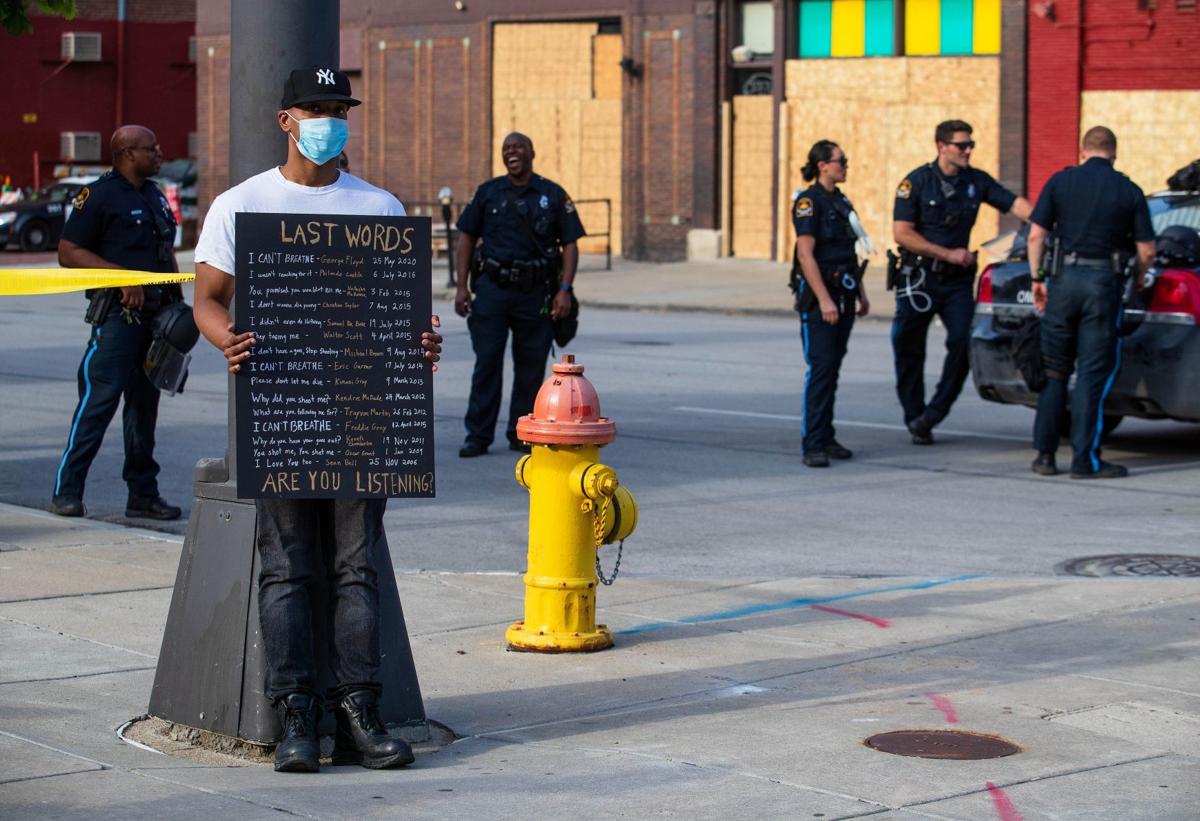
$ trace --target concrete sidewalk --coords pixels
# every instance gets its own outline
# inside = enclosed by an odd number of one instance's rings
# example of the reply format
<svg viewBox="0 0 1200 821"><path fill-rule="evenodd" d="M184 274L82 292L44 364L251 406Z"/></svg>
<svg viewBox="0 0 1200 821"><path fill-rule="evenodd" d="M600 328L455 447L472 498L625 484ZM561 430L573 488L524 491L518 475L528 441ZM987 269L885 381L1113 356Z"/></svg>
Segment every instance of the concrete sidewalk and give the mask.
<svg viewBox="0 0 1200 821"><path fill-rule="evenodd" d="M787 283L790 265L761 260L730 258L699 262L653 263L613 257L611 270L605 270L604 255L584 255L581 260L575 290L582 307L663 311L688 311L744 315L790 317L795 316ZM894 296L886 291L884 263L874 259L865 276L866 289L872 304L868 319L890 321L894 312ZM433 298L453 302L454 289L447 287L447 273L445 259L436 259L433 265ZM9 255L16 261L9 263L12 267L39 268L58 268L53 254L29 255ZM176 253L180 270L194 270L193 251L188 249Z"/></svg>
<svg viewBox="0 0 1200 821"><path fill-rule="evenodd" d="M611 270L604 270L604 256L587 255L582 258L576 281L576 292L582 308L604 308L667 311L689 311L762 316L795 317L791 293L787 285L790 265L760 260L729 258L699 262L654 263L613 258ZM886 291L884 264L876 261L868 269L865 280L872 311L868 318L890 321L894 312L894 297ZM446 277L444 260L434 263L434 297L452 301L453 290L445 287Z"/></svg>
<svg viewBox="0 0 1200 821"><path fill-rule="evenodd" d="M117 728L146 709L182 541L179 537L0 505L0 818L277 818L281 812L308 818L446 818L679 817L709 819L840 818L919 819L1195 819L1200 801L1200 705L1196 579L678 578L626 575L600 593L600 616L617 634L617 647L599 654L547 656L504 652L503 628L521 613L522 584L519 575L411 573L398 578L429 717L451 727L461 738L398 772L327 766L319 776L280 775L263 765L194 762L132 747L116 737ZM955 729L997 734L1021 746L1018 755L982 761L930 760L884 754L862 744L872 734L901 729Z"/></svg>

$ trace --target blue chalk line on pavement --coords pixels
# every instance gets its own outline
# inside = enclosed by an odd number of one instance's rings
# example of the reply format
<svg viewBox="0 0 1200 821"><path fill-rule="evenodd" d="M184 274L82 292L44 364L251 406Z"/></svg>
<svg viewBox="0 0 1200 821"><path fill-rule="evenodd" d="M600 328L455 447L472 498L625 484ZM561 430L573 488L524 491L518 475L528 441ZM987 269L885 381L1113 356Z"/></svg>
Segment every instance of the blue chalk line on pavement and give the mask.
<svg viewBox="0 0 1200 821"><path fill-rule="evenodd" d="M983 578L975 573L900 585L856 591L829 596L798 598L780 602L756 604L724 611L683 617L677 620L648 623L617 631L618 635L637 634L665 628L730 620L763 613L794 609L899 591L928 589L958 582Z"/></svg>

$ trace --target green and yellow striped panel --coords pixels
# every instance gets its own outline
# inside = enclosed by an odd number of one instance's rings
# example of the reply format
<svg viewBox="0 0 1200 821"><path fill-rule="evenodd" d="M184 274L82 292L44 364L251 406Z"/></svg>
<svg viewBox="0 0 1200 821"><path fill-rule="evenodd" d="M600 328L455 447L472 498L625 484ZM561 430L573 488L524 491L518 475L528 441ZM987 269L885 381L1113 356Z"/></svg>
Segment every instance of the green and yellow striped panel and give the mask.
<svg viewBox="0 0 1200 821"><path fill-rule="evenodd" d="M997 54L1000 49L1000 0L799 0L797 17L799 28L799 56L803 58L879 56L893 56L895 52L895 22L897 3L903 3L905 33L904 53L911 55L948 55Z"/></svg>

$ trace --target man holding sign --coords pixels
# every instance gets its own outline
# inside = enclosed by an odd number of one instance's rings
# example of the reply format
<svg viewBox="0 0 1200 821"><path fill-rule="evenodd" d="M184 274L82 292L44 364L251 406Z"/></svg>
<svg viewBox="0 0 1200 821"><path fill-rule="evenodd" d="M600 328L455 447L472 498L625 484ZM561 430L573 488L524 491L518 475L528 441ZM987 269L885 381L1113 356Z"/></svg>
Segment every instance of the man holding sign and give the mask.
<svg viewBox="0 0 1200 821"><path fill-rule="evenodd" d="M330 661L336 681L331 697L338 707L333 763L358 763L375 770L406 765L414 760L409 744L389 736L379 717L379 591L371 553L384 543L382 520L387 499L359 497L327 498L256 498L258 519L257 548L260 562L259 611L266 661L266 694L276 706L284 733L276 749L276 771L313 772L319 770L318 724L320 709L309 587L325 584L330 608ZM348 137L347 111L361 102L353 98L347 75L330 67L294 70L287 81L276 121L289 138L287 163L254 176L217 197L209 210L196 249L195 317L200 330L226 357L233 374L253 365L250 354L257 341L253 332L238 332L228 310L235 293L235 216L240 213L315 214L366 217L404 217L404 208L394 196L338 169L338 161ZM424 358L433 364L440 358L442 336L430 330L419 335Z"/></svg>

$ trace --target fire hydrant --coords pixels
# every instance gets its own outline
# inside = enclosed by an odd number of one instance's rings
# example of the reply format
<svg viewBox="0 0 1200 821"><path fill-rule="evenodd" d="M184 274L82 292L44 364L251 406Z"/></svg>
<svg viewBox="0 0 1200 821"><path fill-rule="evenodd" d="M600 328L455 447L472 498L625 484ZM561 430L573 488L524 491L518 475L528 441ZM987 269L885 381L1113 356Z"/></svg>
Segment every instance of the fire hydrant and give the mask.
<svg viewBox="0 0 1200 821"><path fill-rule="evenodd" d="M575 363L573 355L564 355L562 362L552 365L552 376L541 386L532 414L521 417L516 425L519 439L532 445L532 453L521 458L515 468L516 481L530 492L528 565L523 620L513 623L506 632L507 645L514 650L548 652L598 651L613 646L612 635L605 625L595 623L597 583L604 580L597 557L601 546L626 539L636 527L638 512L634 496L619 484L615 470L599 462L599 448L616 438L616 424L600 415L599 399L592 384L582 376L585 367Z"/></svg>

